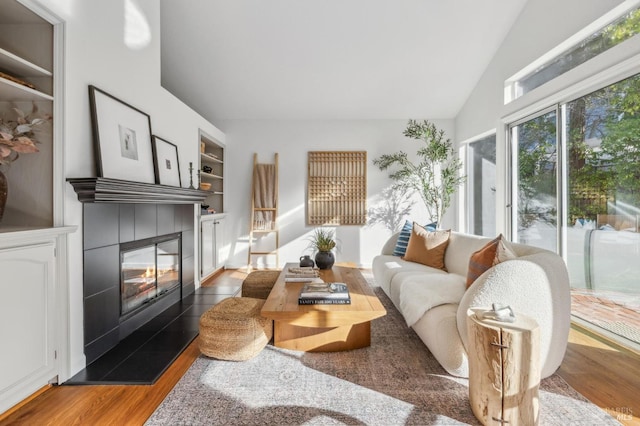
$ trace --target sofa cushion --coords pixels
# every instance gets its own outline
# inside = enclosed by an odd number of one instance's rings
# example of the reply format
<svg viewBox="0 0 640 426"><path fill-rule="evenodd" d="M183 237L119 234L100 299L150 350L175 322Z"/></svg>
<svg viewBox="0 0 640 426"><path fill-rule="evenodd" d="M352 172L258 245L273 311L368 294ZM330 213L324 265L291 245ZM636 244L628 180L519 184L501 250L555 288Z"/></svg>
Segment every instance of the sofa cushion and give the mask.
<svg viewBox="0 0 640 426"><path fill-rule="evenodd" d="M408 243L412 232L413 226L413 221L406 220L404 225L399 234L392 255L401 257L404 256L406 252ZM437 228L435 223L430 224L426 225L426 229L433 231Z"/></svg>
<svg viewBox="0 0 640 426"><path fill-rule="evenodd" d="M404 258L404 260L423 264L428 266L446 271L444 258L451 230L445 230L429 231L420 225L414 222L412 231Z"/></svg>

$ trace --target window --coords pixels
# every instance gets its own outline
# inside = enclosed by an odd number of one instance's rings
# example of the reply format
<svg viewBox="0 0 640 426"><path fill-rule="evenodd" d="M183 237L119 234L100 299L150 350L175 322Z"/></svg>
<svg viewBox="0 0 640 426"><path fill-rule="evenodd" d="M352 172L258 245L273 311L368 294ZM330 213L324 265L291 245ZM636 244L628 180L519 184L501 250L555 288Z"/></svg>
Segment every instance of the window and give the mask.
<svg viewBox="0 0 640 426"><path fill-rule="evenodd" d="M494 238L496 234L495 212L496 202L496 135L493 134L467 144L466 166L467 182L467 228L470 233Z"/></svg>
<svg viewBox="0 0 640 426"><path fill-rule="evenodd" d="M594 24L586 37L580 33L567 41L557 48L561 52L555 54L548 60L544 57L535 62L519 73L507 80L505 84L505 104L518 98L549 81L584 63L598 55L640 33L640 9L636 8L617 17L618 13L614 12L605 26Z"/></svg>

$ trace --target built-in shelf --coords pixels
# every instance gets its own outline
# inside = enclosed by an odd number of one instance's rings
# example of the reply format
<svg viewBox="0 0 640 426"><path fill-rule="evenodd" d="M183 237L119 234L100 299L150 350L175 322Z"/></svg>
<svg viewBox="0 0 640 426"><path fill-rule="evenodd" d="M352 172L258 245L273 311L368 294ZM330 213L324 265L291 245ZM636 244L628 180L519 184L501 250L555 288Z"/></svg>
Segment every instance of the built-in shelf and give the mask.
<svg viewBox="0 0 640 426"><path fill-rule="evenodd" d="M0 96L2 100L15 101L50 101L54 100L53 96L14 82L10 80L0 77Z"/></svg>
<svg viewBox="0 0 640 426"><path fill-rule="evenodd" d="M200 136L200 154L199 159L200 181L211 184L204 204L209 206L217 212L224 212L224 176L225 172L224 163L224 145L215 140L201 131ZM206 167L207 172L203 171Z"/></svg>
<svg viewBox="0 0 640 426"><path fill-rule="evenodd" d="M223 179L223 177L221 176L210 173L207 173L202 171L201 174L201 176L204 176L215 179Z"/></svg>
<svg viewBox="0 0 640 426"><path fill-rule="evenodd" d="M222 160L215 157L210 156L205 153L200 153L201 157L207 161L215 162L218 163L223 164L223 162Z"/></svg>
<svg viewBox="0 0 640 426"><path fill-rule="evenodd" d="M66 179L73 187L78 196L79 201L85 203L127 203L142 204L146 203L159 204L202 204L210 192L201 190L176 187L164 185L144 183L105 178L70 178Z"/></svg>
<svg viewBox="0 0 640 426"><path fill-rule="evenodd" d="M52 72L32 63L31 62L8 51L0 47L0 69L2 69L6 72L14 75L17 77L52 77Z"/></svg>

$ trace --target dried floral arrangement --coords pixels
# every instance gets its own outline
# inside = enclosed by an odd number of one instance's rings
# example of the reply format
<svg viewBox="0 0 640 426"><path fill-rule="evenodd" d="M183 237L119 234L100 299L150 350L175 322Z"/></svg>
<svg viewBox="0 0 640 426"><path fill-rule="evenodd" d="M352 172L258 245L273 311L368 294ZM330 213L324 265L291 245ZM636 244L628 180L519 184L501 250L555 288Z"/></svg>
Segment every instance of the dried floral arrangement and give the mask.
<svg viewBox="0 0 640 426"><path fill-rule="evenodd" d="M0 118L0 165L8 165L18 159L21 154L40 152L36 144L41 143L36 139L35 130L39 127L51 121L52 117L50 114L40 114L37 105L33 102L31 112L26 113L20 109L15 107L11 109L16 118L12 119Z"/></svg>

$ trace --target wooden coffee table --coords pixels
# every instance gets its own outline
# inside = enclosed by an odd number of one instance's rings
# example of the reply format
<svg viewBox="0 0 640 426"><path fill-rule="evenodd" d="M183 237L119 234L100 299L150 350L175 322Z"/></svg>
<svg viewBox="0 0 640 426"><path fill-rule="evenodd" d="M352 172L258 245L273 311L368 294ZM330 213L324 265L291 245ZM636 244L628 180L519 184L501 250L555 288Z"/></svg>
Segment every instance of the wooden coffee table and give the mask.
<svg viewBox="0 0 640 426"><path fill-rule="evenodd" d="M298 305L298 296L304 283L284 282L284 276L289 267L297 267L298 263L288 263L284 268L265 303L261 312L262 316L274 320L274 345L282 348L313 352L331 352L362 348L370 345L370 321L386 315L386 311L358 269L334 265L332 269L320 271L320 278L327 282L343 282L347 284L351 299L351 305Z"/></svg>

